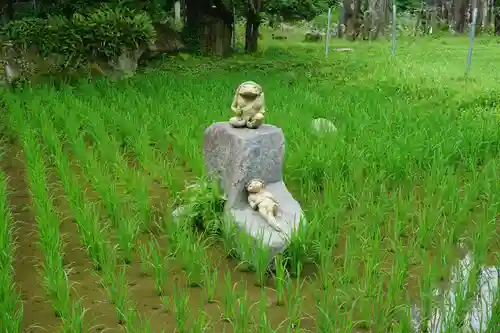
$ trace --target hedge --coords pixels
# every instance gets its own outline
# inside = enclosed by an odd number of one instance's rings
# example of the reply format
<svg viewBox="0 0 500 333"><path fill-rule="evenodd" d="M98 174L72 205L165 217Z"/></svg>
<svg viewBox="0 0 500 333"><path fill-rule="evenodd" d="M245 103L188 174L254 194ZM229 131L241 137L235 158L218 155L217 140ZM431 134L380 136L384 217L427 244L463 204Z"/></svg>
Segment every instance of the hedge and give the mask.
<svg viewBox="0 0 500 333"><path fill-rule="evenodd" d="M10 22L0 29L0 41L4 45L8 43L21 54L26 55L33 50L40 56L44 58L56 54L62 56L67 65L74 65L97 60L109 60L119 55L123 49L134 50L144 47L156 40L156 33L151 19L147 13L134 10L127 8L103 6L103 7L84 14L75 13L70 19L62 16L50 16L46 18L27 18Z"/></svg>

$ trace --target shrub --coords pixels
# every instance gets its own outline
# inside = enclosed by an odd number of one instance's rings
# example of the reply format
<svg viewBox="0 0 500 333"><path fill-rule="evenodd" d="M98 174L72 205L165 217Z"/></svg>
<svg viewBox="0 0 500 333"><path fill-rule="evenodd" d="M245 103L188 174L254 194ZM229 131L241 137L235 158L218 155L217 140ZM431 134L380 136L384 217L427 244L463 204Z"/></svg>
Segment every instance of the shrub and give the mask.
<svg viewBox="0 0 500 333"><path fill-rule="evenodd" d="M110 60L122 53L124 49L133 50L144 48L155 40L156 33L149 15L144 12L137 11L128 8L103 6L84 14L76 13L69 19L62 16L50 16L46 18L28 18L12 21L0 29L0 40L4 45L8 42L26 60L29 55L34 53L44 59L52 55L61 55L63 67L73 66L77 67L83 63L92 62L97 60L106 61Z"/></svg>

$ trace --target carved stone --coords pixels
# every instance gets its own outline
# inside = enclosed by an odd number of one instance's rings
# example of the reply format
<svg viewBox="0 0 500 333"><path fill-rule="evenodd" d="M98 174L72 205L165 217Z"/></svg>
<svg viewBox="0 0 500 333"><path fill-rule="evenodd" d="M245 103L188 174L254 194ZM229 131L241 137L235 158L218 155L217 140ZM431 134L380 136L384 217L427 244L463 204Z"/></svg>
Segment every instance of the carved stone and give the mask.
<svg viewBox="0 0 500 333"><path fill-rule="evenodd" d="M284 159L285 140L282 130L277 127L264 124L257 129L235 128L228 123L213 123L205 132L204 143L204 156L207 173L220 181L220 185L227 197L225 212L233 219L240 229L245 231L254 238L264 237L263 242L270 246L272 254L282 251L286 248L289 237L299 226L303 213L299 204L288 191L282 180L282 174ZM265 183L265 188L279 204L275 218L281 231L275 230L258 211L249 206L247 186L251 180L259 179Z"/></svg>
<svg viewBox="0 0 500 333"><path fill-rule="evenodd" d="M245 128L256 129L262 125L264 121L265 105L265 100L264 93L261 86L252 81L248 81L239 85L235 93L231 107L232 111L236 115L230 118L229 123L236 128Z"/></svg>

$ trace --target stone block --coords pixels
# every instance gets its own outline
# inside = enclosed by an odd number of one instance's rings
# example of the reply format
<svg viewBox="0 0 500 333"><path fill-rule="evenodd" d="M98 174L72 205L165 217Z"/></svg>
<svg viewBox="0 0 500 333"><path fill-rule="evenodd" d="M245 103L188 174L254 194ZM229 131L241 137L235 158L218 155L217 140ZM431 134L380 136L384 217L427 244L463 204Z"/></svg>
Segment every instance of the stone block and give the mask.
<svg viewBox="0 0 500 333"><path fill-rule="evenodd" d="M286 249L289 237L299 226L303 213L299 204L291 195L282 180L284 161L285 140L281 128L264 124L257 129L233 128L228 122L213 123L205 132L204 145L204 153L205 165L208 175L217 178L227 198L225 210L229 217L233 219L240 229L245 231L254 238L263 237L263 242L270 246L273 255ZM245 186L251 179L260 179L264 181L266 188L279 202L279 207L276 219L283 232L278 232L271 228L259 214L249 206Z"/></svg>
<svg viewBox="0 0 500 333"><path fill-rule="evenodd" d="M210 176L214 176L220 179L221 186L228 198L228 203L231 207L242 203L246 206L246 196L244 188L247 182L255 178L263 180L266 184L281 181L284 159L285 140L281 129L271 125L262 125L257 129L233 128L227 121L213 124L205 130L204 145L203 149L206 170Z"/></svg>

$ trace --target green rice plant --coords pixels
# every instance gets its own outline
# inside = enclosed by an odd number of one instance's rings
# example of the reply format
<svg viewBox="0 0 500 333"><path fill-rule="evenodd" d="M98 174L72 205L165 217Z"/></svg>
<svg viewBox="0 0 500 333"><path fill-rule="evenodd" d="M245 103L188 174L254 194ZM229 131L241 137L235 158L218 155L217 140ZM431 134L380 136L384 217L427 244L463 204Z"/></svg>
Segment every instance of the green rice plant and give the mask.
<svg viewBox="0 0 500 333"><path fill-rule="evenodd" d="M169 272L169 268L168 264L170 259L171 258L163 256L163 253L156 239L149 240L149 263L152 269L153 276L156 292L158 296L165 296L165 288L168 283Z"/></svg>
<svg viewBox="0 0 500 333"><path fill-rule="evenodd" d="M228 258L238 258L238 239L239 231L237 226L230 218L226 218L222 220L221 227L221 231L220 235L224 249L225 253L226 253Z"/></svg>
<svg viewBox="0 0 500 333"><path fill-rule="evenodd" d="M432 284L434 276L433 271L433 265L424 265L424 267L427 267L427 272L424 272L419 283L419 298L421 303L420 307L422 314L421 328L423 332L427 331L429 328L428 326L432 317L434 301L433 292L433 284Z"/></svg>
<svg viewBox="0 0 500 333"><path fill-rule="evenodd" d="M250 272L255 271L254 261L255 257L254 255L255 249L255 241L253 237L248 234L244 231L240 231L236 234L237 240L237 246L236 248L237 256L240 262L237 267L240 271L245 272Z"/></svg>
<svg viewBox="0 0 500 333"><path fill-rule="evenodd" d="M114 297L114 302L112 302L116 307L116 316L118 324L122 324L127 320L126 316L129 312L129 305L130 301L129 294L129 289L126 276L126 266L122 266L119 270L116 277L116 281L109 287L112 288L112 294Z"/></svg>
<svg viewBox="0 0 500 333"><path fill-rule="evenodd" d="M290 274L295 277L298 276L298 272L300 268L300 263L307 261L308 257L309 235L305 222L301 220L297 229L291 234L286 251L286 257L288 258L289 264L291 268Z"/></svg>
<svg viewBox="0 0 500 333"><path fill-rule="evenodd" d="M130 301L126 310L126 312L123 317L124 317L123 327L124 327L126 332L133 333L151 333L151 318L147 319L142 316L138 311L135 305L132 301Z"/></svg>
<svg viewBox="0 0 500 333"><path fill-rule="evenodd" d="M94 141L100 157L110 163L110 171L118 177L117 181L123 181L126 187L127 192L131 194L131 200L132 206L131 208L138 217L138 225L142 231L148 230L148 224L151 216L148 183L140 173L128 167L126 159L120 151L120 144L110 136L106 127L99 113L90 113L87 118L89 131Z"/></svg>
<svg viewBox="0 0 500 333"><path fill-rule="evenodd" d="M346 303L342 301L338 294L340 291L334 288L333 284L328 284L326 289L315 289L315 296L317 303L318 315L316 319L317 332L321 333L334 332L338 331L341 332L350 332L354 330L354 326L357 324L352 317L353 311L349 311L344 314L340 311L346 307ZM355 301L352 306L353 308L357 305Z"/></svg>
<svg viewBox="0 0 500 333"><path fill-rule="evenodd" d="M259 307L259 311L258 320L255 322L257 323L255 331L257 333L271 333L275 332L272 328L271 323L269 319L267 314L268 310L267 301L268 303L266 289L262 288L260 292L260 298L258 303Z"/></svg>
<svg viewBox="0 0 500 333"><path fill-rule="evenodd" d="M235 332L251 332L251 317L250 313L251 307L248 303L248 293L246 287L243 283L239 283L238 288L237 295L236 304L232 305L236 308L235 310L233 319L231 322Z"/></svg>
<svg viewBox="0 0 500 333"><path fill-rule="evenodd" d="M303 317L303 302L304 297L301 292L304 281L300 283L298 281L294 287L292 280L288 279L286 287L287 287L287 299L286 304L289 322L290 326L295 328L299 326L301 321ZM302 270L302 264L299 262L296 271L298 277Z"/></svg>
<svg viewBox="0 0 500 333"><path fill-rule="evenodd" d="M63 130L68 134L68 138L71 148L75 155L81 162L82 168L86 177L90 182L92 186L101 197L104 206L113 226L116 230L120 247L120 254L125 263L130 263L132 250L134 247L139 231L140 220L127 209L127 202L119 192L116 181L110 176L112 168L112 164L108 163L99 163L98 156L93 147L88 147L85 138L86 132L79 133L73 130L76 125L82 123L79 119L73 115L67 116L64 114L56 113L56 117L63 122Z"/></svg>
<svg viewBox="0 0 500 333"><path fill-rule="evenodd" d="M208 264L207 259L207 255L205 250L207 246L206 244L207 240L202 238L203 236L195 236L188 225L181 225L179 227L178 240L177 238L178 246L177 253L176 255L181 262L183 268L187 275L188 285L191 287L198 287L203 285L205 268Z"/></svg>
<svg viewBox="0 0 500 333"><path fill-rule="evenodd" d="M210 326L210 322L208 314L205 312L204 308L205 306L203 301L201 300L197 315L195 317L192 321L193 323L190 333L203 333L207 331Z"/></svg>
<svg viewBox="0 0 500 333"><path fill-rule="evenodd" d="M496 291L495 293L494 300L491 307L491 317L490 317L485 330L486 333L493 333L497 332L500 328L500 278L498 278L497 281ZM497 273L497 277L500 277L500 253L497 253L497 264L496 269Z"/></svg>
<svg viewBox="0 0 500 333"><path fill-rule="evenodd" d="M56 316L66 318L71 308L70 299L70 288L67 273L62 263L63 254L62 247L62 242L59 233L59 228L60 222L50 197L48 186L45 164L43 156L42 147L38 144L36 134L32 129L21 133L28 170L27 175L28 181L32 195L33 207L37 215L36 218L38 223L39 239L39 245L41 250L44 255L44 260L42 266L43 276L43 285L51 300Z"/></svg>
<svg viewBox="0 0 500 333"><path fill-rule="evenodd" d="M150 275L152 270L151 263L150 265L151 257L150 246L147 245L142 243L138 245L138 251L140 259L140 271L141 275L146 276Z"/></svg>
<svg viewBox="0 0 500 333"><path fill-rule="evenodd" d="M164 312L168 313L169 312L171 311L171 304L172 300L170 296L168 295L164 295L160 297L162 298L161 299Z"/></svg>
<svg viewBox="0 0 500 333"><path fill-rule="evenodd" d="M286 288L288 284L289 277L287 273L286 266L286 260L284 259L282 254L278 254L275 258L275 279L276 301L276 306L283 306L285 303L286 292Z"/></svg>
<svg viewBox="0 0 500 333"><path fill-rule="evenodd" d="M127 214L123 216L123 219L118 224L116 229L118 242L120 249L121 256L126 264L130 264L132 260L134 250L137 237L140 231L140 225L141 223L137 216L132 216Z"/></svg>
<svg viewBox="0 0 500 333"><path fill-rule="evenodd" d="M334 266L333 249L329 241L325 241L320 243L318 250L318 261L317 265L319 274L318 275L319 284L321 289L327 289L328 285L332 283L332 274L335 270Z"/></svg>
<svg viewBox="0 0 500 333"><path fill-rule="evenodd" d="M15 246L13 234L13 221L11 212L8 206L7 195L7 186L5 174L0 171L0 320L2 331L16 333L21 332L24 312L23 304L21 299L21 295L16 288L13 278L13 269Z"/></svg>
<svg viewBox="0 0 500 333"><path fill-rule="evenodd" d="M264 238L264 234L263 232L258 235L257 241L254 248L253 260L253 266L255 269L256 280L255 283L258 286L264 286L267 282L269 270L269 266L271 261L271 250L267 244L267 242Z"/></svg>
<svg viewBox="0 0 500 333"><path fill-rule="evenodd" d="M76 333L74 332L83 333L91 331L85 327L85 316L87 309L83 306L81 298L72 304L71 310L67 318L62 318L62 323L61 332L64 333Z"/></svg>
<svg viewBox="0 0 500 333"><path fill-rule="evenodd" d="M175 318L177 330L179 333L183 333L188 332L188 326L189 318L188 314L189 310L188 307L189 295L185 289L181 287L177 286L174 289L174 294L173 299L175 311Z"/></svg>
<svg viewBox="0 0 500 333"><path fill-rule="evenodd" d="M106 226L101 227L99 213L94 204L84 198L84 189L72 172L68 157L64 151L57 132L50 119L43 111L38 115L40 122L42 135L44 140L49 148L69 202L73 214L75 218L83 245L86 249L95 269L100 271L104 254L104 250L103 245L106 240Z"/></svg>
<svg viewBox="0 0 500 333"><path fill-rule="evenodd" d="M117 322L121 324L125 322L130 299L129 294L129 287L127 281L127 266L118 267L116 252L116 247L106 251L107 255L102 268L102 273L101 284L104 288L108 296L109 302L114 305L115 305Z"/></svg>
<svg viewBox="0 0 500 333"><path fill-rule="evenodd" d="M211 268L209 264L208 264L204 266L204 270L203 274L204 278L204 285L208 304L209 303L213 303L216 301L215 299L217 287L218 276L218 272L217 268Z"/></svg>
<svg viewBox="0 0 500 333"><path fill-rule="evenodd" d="M224 292L223 311L222 315L224 320L230 322L234 319L235 315L235 311L234 304L236 304L238 297L235 290L236 285L233 284L230 271L227 271L224 278Z"/></svg>

